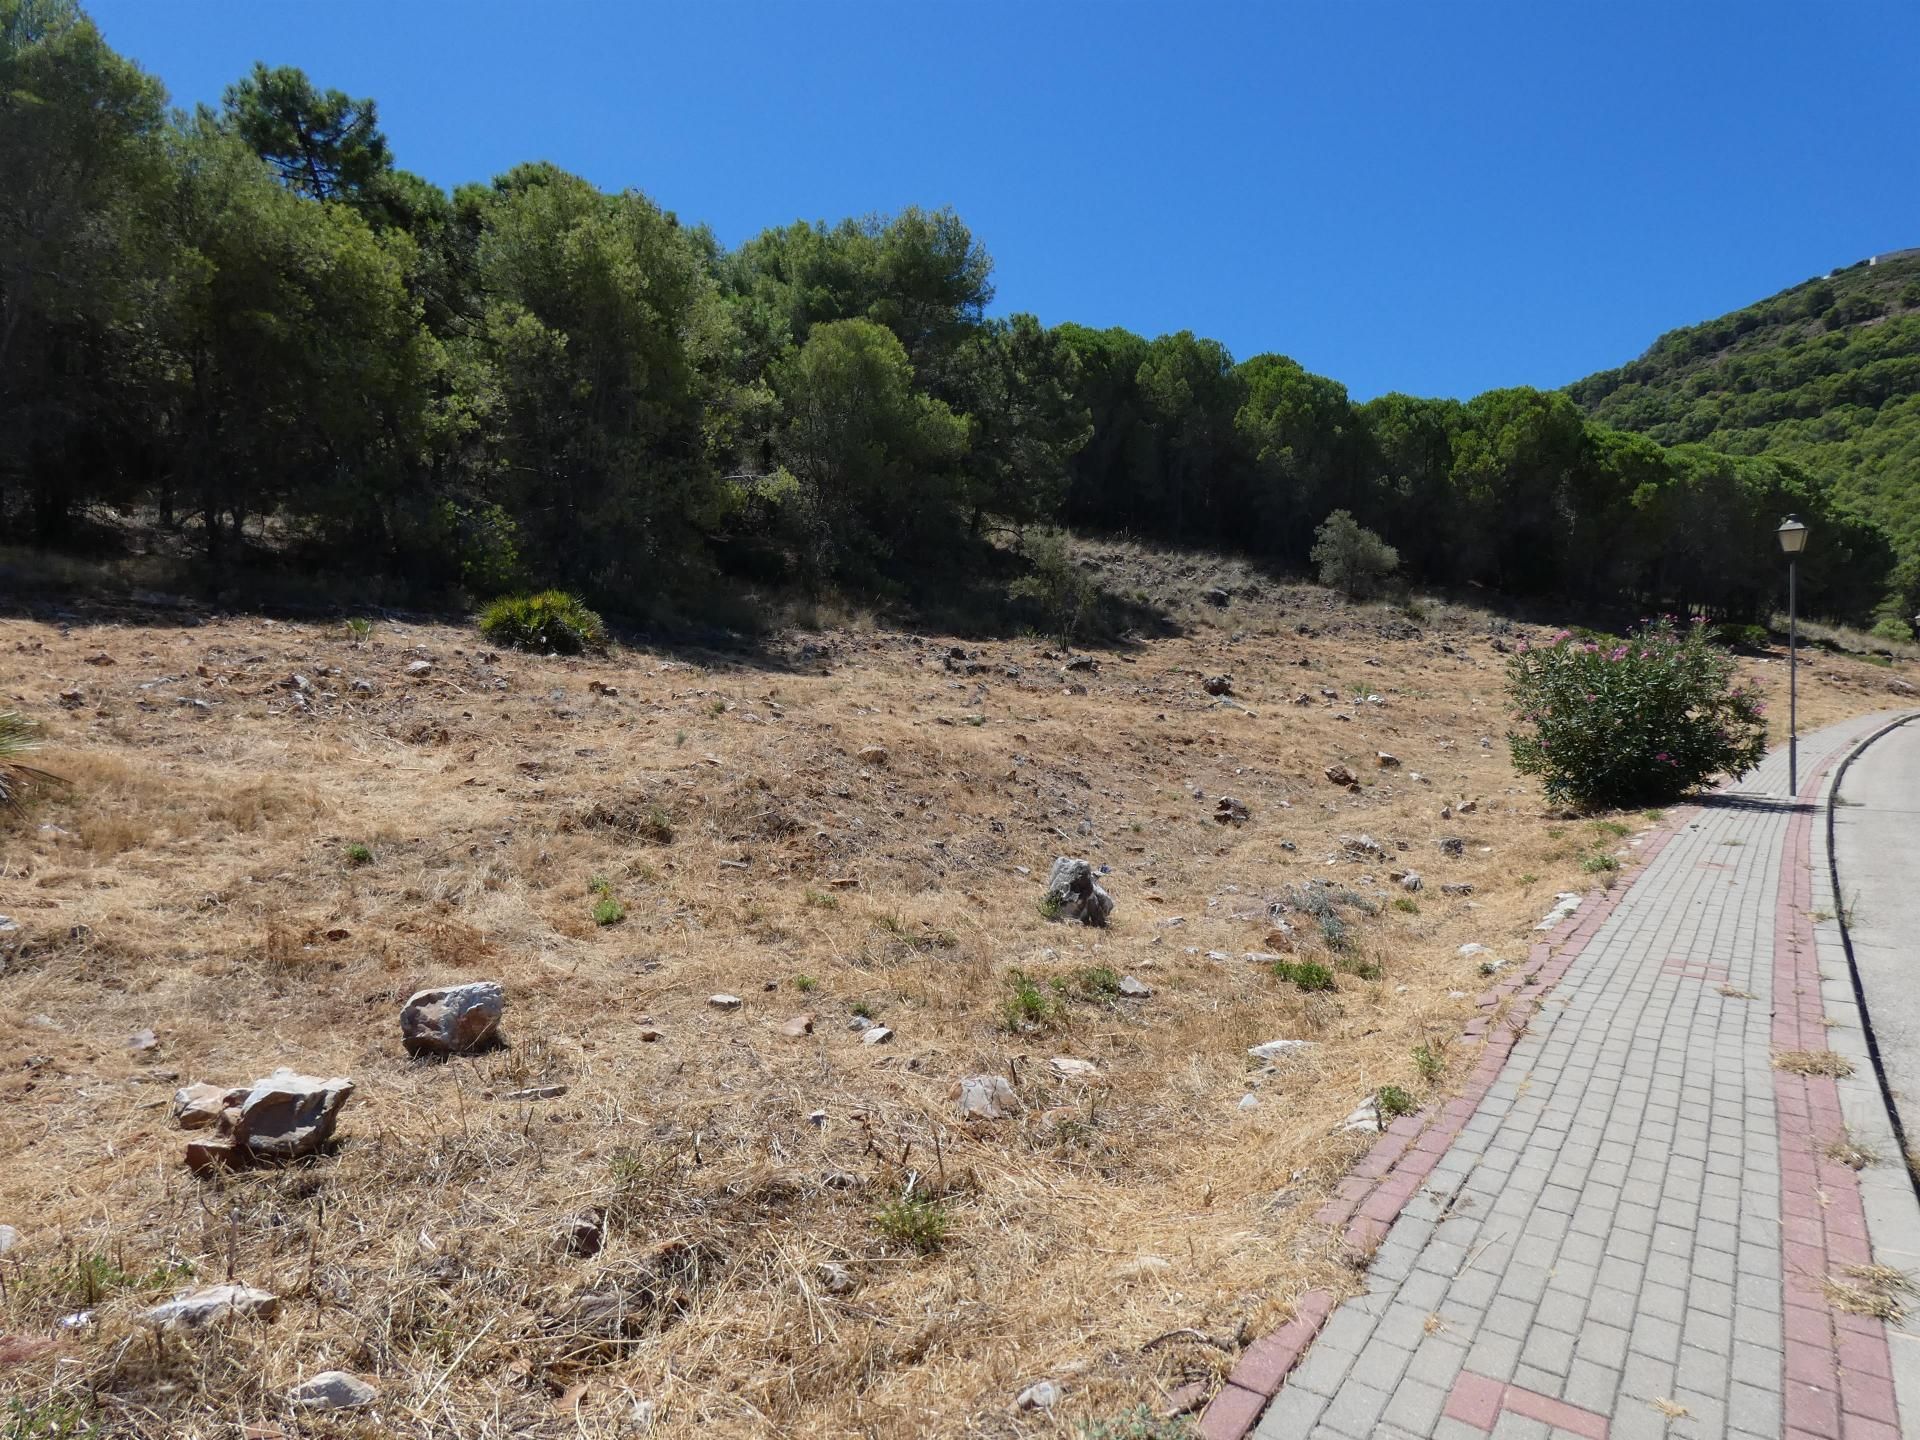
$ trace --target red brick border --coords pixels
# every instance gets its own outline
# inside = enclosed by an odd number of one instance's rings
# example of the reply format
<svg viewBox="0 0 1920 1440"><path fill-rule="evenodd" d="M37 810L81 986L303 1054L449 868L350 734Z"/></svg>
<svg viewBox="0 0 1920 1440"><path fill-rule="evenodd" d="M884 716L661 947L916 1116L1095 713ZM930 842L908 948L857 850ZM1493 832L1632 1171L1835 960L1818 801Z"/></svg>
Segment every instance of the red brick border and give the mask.
<svg viewBox="0 0 1920 1440"><path fill-rule="evenodd" d="M1464 1128L1499 1077L1510 1051L1548 994L1629 891L1632 881L1698 810L1689 805L1671 812L1649 835L1631 869L1621 872L1611 889L1589 891L1580 909L1531 947L1528 957L1476 999L1482 1013L1464 1027L1463 1038L1481 1042L1480 1057L1460 1093L1439 1106L1396 1119L1335 1187L1332 1198L1314 1216L1319 1223L1343 1228L1343 1243L1356 1254L1370 1254ZM1294 1317L1272 1334L1250 1345L1201 1417L1199 1428L1204 1440L1242 1440L1255 1426L1266 1406L1334 1309L1335 1297L1326 1290L1312 1290L1296 1301ZM1512 1002L1502 1023L1496 1023L1502 1002Z"/></svg>
<svg viewBox="0 0 1920 1440"><path fill-rule="evenodd" d="M1505 1410L1591 1440L1608 1440L1610 1423L1607 1417L1544 1394L1469 1371L1462 1371L1449 1393L1443 1413L1450 1418L1490 1433Z"/></svg>
<svg viewBox="0 0 1920 1440"><path fill-rule="evenodd" d="M1824 1156L1822 1146L1844 1130L1837 1083L1832 1077L1803 1076L1775 1069L1773 1081L1780 1144L1785 1356L1785 1440L1894 1440L1900 1434L1885 1322L1832 1309L1822 1285L1836 1267L1871 1262L1866 1222L1857 1172ZM1788 822L1775 909L1772 1040L1775 1051L1829 1049L1811 910L1811 843L1814 809L1797 807ZM1828 768L1858 740L1815 765L1797 800L1816 800Z"/></svg>

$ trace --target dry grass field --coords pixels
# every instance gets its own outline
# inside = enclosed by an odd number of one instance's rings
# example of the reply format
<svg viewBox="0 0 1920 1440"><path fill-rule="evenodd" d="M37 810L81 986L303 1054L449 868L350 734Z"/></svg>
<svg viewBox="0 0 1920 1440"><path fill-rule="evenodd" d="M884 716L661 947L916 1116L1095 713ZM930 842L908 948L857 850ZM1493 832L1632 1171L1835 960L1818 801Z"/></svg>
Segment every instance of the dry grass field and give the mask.
<svg viewBox="0 0 1920 1440"><path fill-rule="evenodd" d="M1170 609L1178 633L1093 653L1089 671L1040 639L964 642L862 626L783 635L752 656L631 649L585 661L492 652L470 627L376 622L364 637L341 625L81 606L65 619L0 618L0 703L44 723L43 765L71 781L1 821L0 1059L0 1220L19 1232L0 1265L1 1434L170 1436L1009 1436L1071 1432L1218 1375L1308 1287L1358 1283L1314 1209L1368 1140L1340 1124L1383 1084L1428 1102L1469 1062L1457 1036L1483 983L1465 942L1517 959L1558 891L1589 889L1649 818L1557 819L1506 761L1497 648L1528 632L1484 613L1358 607L1214 562L1096 548L1110 583ZM178 1084L244 1084L282 1065L355 1082L333 1153L304 1164L195 1178L168 1108ZM505 1047L437 1065L403 1053L396 1016L414 989L476 978L506 987ZM135 1317L183 1287L232 1277L281 1296L277 1318L158 1337ZM1270 904L1321 878L1344 892L1327 933L1295 909L1292 959L1324 962L1337 989L1309 992L1242 957L1278 948ZM1803 678L1802 725L1888 706L1888 668L1820 654ZM1118 904L1106 931L1049 922L1038 902L1055 856L1089 858ZM377 1387L373 1408L329 1415L290 1411L288 1387L335 1368ZM1025 1110L1001 1121L963 1121L949 1089L975 1073L1007 1077ZM554 1237L589 1208L602 1216L604 1246L578 1257ZM1269 1069L1248 1048L1282 1036L1315 1044ZM1062 1388L1050 1413L1015 1405L1042 1378ZM1785 685L1779 658L1744 662L1771 689ZM849 1025L862 1014L894 1032L875 1046ZM1244 826L1215 822L1220 796L1247 806ZM1360 775L1358 795L1324 778L1336 762Z"/></svg>

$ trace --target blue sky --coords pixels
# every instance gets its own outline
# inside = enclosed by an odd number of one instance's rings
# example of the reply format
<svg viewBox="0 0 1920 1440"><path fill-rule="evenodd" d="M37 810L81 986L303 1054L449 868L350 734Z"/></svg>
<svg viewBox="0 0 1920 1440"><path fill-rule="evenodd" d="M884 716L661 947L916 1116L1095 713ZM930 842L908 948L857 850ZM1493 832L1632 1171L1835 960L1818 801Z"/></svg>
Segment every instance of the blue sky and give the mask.
<svg viewBox="0 0 1920 1440"><path fill-rule="evenodd" d="M1871 253L1920 244L1920 4L1694 0L1415 4L1354 0L1246 4L947 0L634 3L629 0L346 0L301 6L246 0L83 0L114 45L162 77L178 104L212 100L256 59L302 66L321 84L375 97L400 164L447 186L547 158L608 188L636 187L731 245L777 222L952 204L996 258L997 309L1157 333L1185 328L1223 340L1237 357L1278 350L1368 396L1391 390L1463 396L1503 384L1557 385L1634 357L1663 330L1715 315Z"/></svg>

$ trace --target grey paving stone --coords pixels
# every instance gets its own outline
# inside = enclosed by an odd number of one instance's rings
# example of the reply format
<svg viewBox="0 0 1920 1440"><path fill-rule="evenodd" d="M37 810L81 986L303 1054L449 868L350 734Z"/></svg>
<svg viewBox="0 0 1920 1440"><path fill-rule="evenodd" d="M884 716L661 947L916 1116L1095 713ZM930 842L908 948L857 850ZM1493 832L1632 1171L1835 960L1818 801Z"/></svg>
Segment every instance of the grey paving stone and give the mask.
<svg viewBox="0 0 1920 1440"><path fill-rule="evenodd" d="M1429 1433L1440 1416L1448 1392L1441 1387L1410 1377L1401 1381L1395 1390L1382 1417L1387 1424L1399 1426L1412 1433L1423 1436Z"/></svg>
<svg viewBox="0 0 1920 1440"><path fill-rule="evenodd" d="M1374 1426L1380 1419L1389 1398L1388 1393L1358 1379L1352 1379L1340 1388L1323 1414L1322 1423L1339 1432L1359 1438L1370 1436Z"/></svg>

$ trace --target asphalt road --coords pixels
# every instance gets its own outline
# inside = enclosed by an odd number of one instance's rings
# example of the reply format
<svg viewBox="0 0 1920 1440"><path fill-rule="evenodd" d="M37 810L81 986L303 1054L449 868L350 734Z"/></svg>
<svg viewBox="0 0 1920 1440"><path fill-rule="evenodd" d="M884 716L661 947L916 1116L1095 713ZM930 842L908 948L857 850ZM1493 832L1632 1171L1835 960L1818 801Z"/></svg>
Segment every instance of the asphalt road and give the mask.
<svg viewBox="0 0 1920 1440"><path fill-rule="evenodd" d="M1845 774L1835 814L1835 843L1841 896L1871 1024L1909 1145L1920 1145L1920 719L1889 732L1861 753Z"/></svg>

